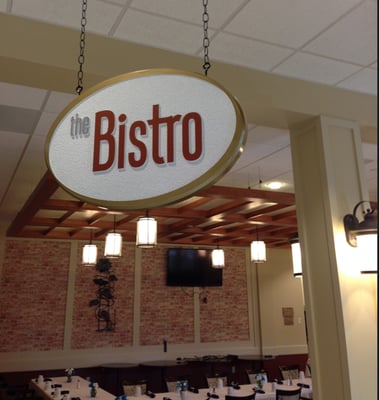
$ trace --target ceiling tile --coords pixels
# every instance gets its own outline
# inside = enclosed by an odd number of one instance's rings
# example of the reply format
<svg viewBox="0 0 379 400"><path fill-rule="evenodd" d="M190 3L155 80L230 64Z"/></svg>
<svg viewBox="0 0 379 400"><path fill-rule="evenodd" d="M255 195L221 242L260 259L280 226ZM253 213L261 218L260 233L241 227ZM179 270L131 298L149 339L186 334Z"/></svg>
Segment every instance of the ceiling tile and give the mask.
<svg viewBox="0 0 379 400"><path fill-rule="evenodd" d="M276 162L278 162L281 157L280 153L284 151L287 155L290 144L289 131L267 127L259 126L258 127L249 132L244 151L232 168L230 172L236 172L244 169L247 167L255 165L256 166L250 168L250 173L254 172L258 177L259 173L259 165L266 159L274 155L278 155ZM289 153L289 162L291 165L291 157ZM288 164L285 160L284 166ZM245 173L245 177L249 174ZM281 158L280 163L282 162Z"/></svg>
<svg viewBox="0 0 379 400"><path fill-rule="evenodd" d="M137 43L141 43L156 47L163 48L189 54L195 54L198 49L202 47L203 31L201 27L179 22L165 18L144 13L132 10L128 10L115 31L114 37L128 40Z"/></svg>
<svg viewBox="0 0 379 400"><path fill-rule="evenodd" d="M337 86L342 88L370 94L377 96L377 71L372 69L366 68L359 71L348 78L339 83Z"/></svg>
<svg viewBox="0 0 379 400"><path fill-rule="evenodd" d="M8 83L0 82L0 105L4 105L16 107L27 108L35 110L40 110L46 96L47 92L46 90L39 89L18 85Z"/></svg>
<svg viewBox="0 0 379 400"><path fill-rule="evenodd" d="M227 175L221 178L217 183L218 185L246 187L257 189L268 189L265 187L260 187L259 180L270 181L276 179L281 181L285 186L282 191L293 192L292 160L290 149L290 139L288 130L274 128L263 126L256 126L249 130L244 152L242 154Z"/></svg>
<svg viewBox="0 0 379 400"><path fill-rule="evenodd" d="M2 201L3 197L8 186L10 180L18 164L23 151L29 137L23 134L16 134L12 132L8 132L0 129L1 150L0 165L0 179L1 183L0 188L0 200Z"/></svg>
<svg viewBox="0 0 379 400"><path fill-rule="evenodd" d="M326 28L333 22L352 7L360 2L360 0L339 0L331 2L330 0L307 1L301 0L256 0L248 3L225 28L225 31L276 44L282 45L296 49L303 45L310 40L322 30Z"/></svg>
<svg viewBox="0 0 379 400"><path fill-rule="evenodd" d="M77 96L72 94L53 92L55 91L51 92L50 93L47 102L45 106L44 111L58 113L62 111L68 104L70 101L74 100Z"/></svg>
<svg viewBox="0 0 379 400"><path fill-rule="evenodd" d="M0 10L1 12L5 12L7 7L7 0L0 0Z"/></svg>
<svg viewBox="0 0 379 400"><path fill-rule="evenodd" d="M28 150L23 154L21 160L21 151L24 147L19 146L18 151L13 153L17 164L12 171L14 174L11 185L3 200L2 206L7 212L7 214L3 213L1 217L13 219L17 212L19 212L47 170L43 154L43 138L32 136L28 144ZM25 134L21 136L28 138Z"/></svg>
<svg viewBox="0 0 379 400"><path fill-rule="evenodd" d="M82 2L77 0L35 0L31 1L19 0L13 0L12 13L21 16L43 21L54 24L80 29L81 15L81 10ZM121 10L120 6L97 0L91 0L88 5L87 12L87 27L89 31L96 32L100 34L108 34Z"/></svg>
<svg viewBox="0 0 379 400"><path fill-rule="evenodd" d="M211 40L210 53L210 57L227 63L232 60L233 64L257 69L266 71L270 71L273 67L289 56L293 52L291 50L249 39L241 38L230 34L218 33L215 38Z"/></svg>
<svg viewBox="0 0 379 400"><path fill-rule="evenodd" d="M133 8L155 14L188 22L202 26L203 3L198 1L195 5L193 1L183 0L133 0L131 4ZM218 0L215 2L210 2L208 6L209 22L210 27L218 29L224 24L229 16L238 10L245 2L245 0Z"/></svg>
<svg viewBox="0 0 379 400"><path fill-rule="evenodd" d="M258 160L251 162L243 167L231 171L217 182L218 185L235 186L237 183L240 187L260 189L268 189L263 184L276 180L278 180L285 184L285 189L280 191L293 192L293 181L291 157L289 147L274 154L262 157Z"/></svg>
<svg viewBox="0 0 379 400"><path fill-rule="evenodd" d="M343 79L358 71L359 67L354 65L309 54L303 53L296 53L273 70L273 72L287 76L314 82L322 83L331 85L336 84Z"/></svg>
<svg viewBox="0 0 379 400"><path fill-rule="evenodd" d="M234 168L227 174L243 173L247 182L257 182L261 179L272 179L281 174L292 170L292 163L290 151L290 146L270 152L268 147L260 146L254 151L250 151L246 154L248 157L241 156L240 160L236 163ZM262 149L263 154L259 153Z"/></svg>
<svg viewBox="0 0 379 400"><path fill-rule="evenodd" d="M33 135L28 143L28 150L23 156L20 162L20 166L24 172L23 173L31 180L38 182L38 181L46 171L47 167L44 156L44 147L45 141L43 137ZM34 165L34 168L31 167Z"/></svg>
<svg viewBox="0 0 379 400"><path fill-rule="evenodd" d="M242 168L251 172L255 173L265 179L277 175L281 173L292 169L292 163L291 159L290 146L281 149L277 149L273 152L267 152L270 150L268 148L264 149L267 153L261 155L257 148L251 155L250 161L243 166Z"/></svg>
<svg viewBox="0 0 379 400"><path fill-rule="evenodd" d="M377 57L377 2L366 1L339 21L306 46L304 50L317 54L337 59L354 63L359 65L366 66L376 61Z"/></svg>
<svg viewBox="0 0 379 400"><path fill-rule="evenodd" d="M248 140L249 144L251 142L253 145L260 144L272 145L275 148L287 146L290 144L290 139L288 130L269 127L263 126L257 126L250 132L249 130Z"/></svg>
<svg viewBox="0 0 379 400"><path fill-rule="evenodd" d="M15 107L11 107L2 105L0 107L0 130L1 130L26 134L31 134L33 131L37 123L41 113L39 111Z"/></svg>
<svg viewBox="0 0 379 400"><path fill-rule="evenodd" d="M46 138L48 134L50 129L55 121L58 115L57 113L53 113L43 112L40 118L34 131L33 137L34 136L41 136L45 138Z"/></svg>
<svg viewBox="0 0 379 400"><path fill-rule="evenodd" d="M128 4L130 1L131 0L112 0L113 3L116 3L123 6Z"/></svg>

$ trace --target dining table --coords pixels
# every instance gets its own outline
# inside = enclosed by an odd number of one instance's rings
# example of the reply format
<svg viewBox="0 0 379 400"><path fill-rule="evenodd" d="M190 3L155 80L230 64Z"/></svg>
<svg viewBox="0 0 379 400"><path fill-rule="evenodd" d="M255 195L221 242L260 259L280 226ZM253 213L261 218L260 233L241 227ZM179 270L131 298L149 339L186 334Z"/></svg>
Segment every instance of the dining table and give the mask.
<svg viewBox="0 0 379 400"><path fill-rule="evenodd" d="M211 400L216 399L225 400L225 396L231 394L230 386L224 387L198 389L193 392L192 390L188 390L184 399L180 392L150 393L150 397L156 400L205 400L209 399ZM302 379L294 379L289 385L287 381L280 384L276 383L276 389L293 390L299 388L298 384L304 385L307 387L302 387L301 394L302 399L313 399L312 394L312 382L311 378L306 378ZM273 382L265 382L260 392L258 391L256 395L256 400L276 400L276 392L275 385L273 388ZM232 390L232 395L236 397L242 397L253 393L255 385L249 384L245 385L237 385ZM128 400L144 400L148 397L145 394L140 396L128 396Z"/></svg>
<svg viewBox="0 0 379 400"><path fill-rule="evenodd" d="M194 391L198 393L188 390L184 399L180 392L150 393L150 397L154 398L154 400L211 400L216 399L225 400L225 396L231 394L231 390L229 386L225 387L207 388L202 388ZM277 389L291 390L298 389L298 384L304 385L306 387L302 386L301 395L301 399L313 399L312 394L312 382L311 378L305 378L301 379L294 379L290 382L285 381L281 384L277 383L273 386L273 382L264 382L261 391L256 393L256 400L276 400L276 392L275 385ZM256 385L253 384L235 385L235 388L232 389L232 395L236 397L242 397L252 394ZM140 396L128 396L128 400L144 400L148 397L145 395Z"/></svg>
<svg viewBox="0 0 379 400"><path fill-rule="evenodd" d="M95 398L91 397L89 384L88 380L78 376L73 376L71 382L67 382L67 376L60 377L44 378L43 382L39 379L30 380L30 387L35 390L37 394L45 400L123 400L99 387ZM230 386L197 389L191 388L186 393L185 399L178 391L170 392L154 393L150 392L136 396L128 396L126 400L147 400L149 396L155 400L211 400L216 399L225 400L225 395L232 395L236 397L242 397L253 393L257 385L251 384L246 384L242 385L235 385L232 390ZM276 400L275 385L277 389L292 390L297 389L302 384L301 399L313 399L312 390L312 378L304 378L302 379L293 379L292 382L285 381L281 384L277 383L273 386L273 382L263 382L263 388L256 395L256 400ZM60 396L54 394L56 384L60 389Z"/></svg>
<svg viewBox="0 0 379 400"><path fill-rule="evenodd" d="M35 390L37 396L41 397L45 400L69 400L73 399L88 400L115 400L116 396L99 387L96 388L96 397L91 397L91 389L89 380L86 379L79 376L73 375L70 383L68 382L67 376L53 377L38 377L30 381L29 386L31 389ZM59 391L54 391L57 386Z"/></svg>

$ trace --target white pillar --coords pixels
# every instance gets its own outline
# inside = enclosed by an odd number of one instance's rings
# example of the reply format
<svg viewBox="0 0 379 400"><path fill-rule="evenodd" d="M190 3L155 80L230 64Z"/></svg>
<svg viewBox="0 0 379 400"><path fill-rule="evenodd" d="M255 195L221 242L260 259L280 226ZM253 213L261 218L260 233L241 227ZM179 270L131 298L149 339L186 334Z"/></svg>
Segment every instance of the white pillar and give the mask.
<svg viewBox="0 0 379 400"><path fill-rule="evenodd" d="M359 249L350 247L345 238L343 219L344 215L352 212L355 205L362 200L369 200L364 178L359 126L352 122L326 117L319 117L291 129L291 143L299 233L302 252L305 305L307 316L312 373L315 398L344 400L375 399L377 394L377 306L376 275L359 275Z"/></svg>

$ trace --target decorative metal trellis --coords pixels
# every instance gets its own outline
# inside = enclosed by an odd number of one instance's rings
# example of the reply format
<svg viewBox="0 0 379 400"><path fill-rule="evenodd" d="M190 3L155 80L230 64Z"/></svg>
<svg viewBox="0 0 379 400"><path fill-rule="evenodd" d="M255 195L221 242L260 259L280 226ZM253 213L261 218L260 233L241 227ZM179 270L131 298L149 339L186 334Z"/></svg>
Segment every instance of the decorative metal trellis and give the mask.
<svg viewBox="0 0 379 400"><path fill-rule="evenodd" d="M97 321L97 331L101 332L106 331L115 331L116 325L115 310L112 311L115 301L114 293L115 283L117 281L117 277L111 272L112 266L110 260L106 258L102 258L97 262L96 267L98 274L94 277L93 281L97 286L97 295L96 299L91 300L89 304L90 307L96 307L95 314Z"/></svg>

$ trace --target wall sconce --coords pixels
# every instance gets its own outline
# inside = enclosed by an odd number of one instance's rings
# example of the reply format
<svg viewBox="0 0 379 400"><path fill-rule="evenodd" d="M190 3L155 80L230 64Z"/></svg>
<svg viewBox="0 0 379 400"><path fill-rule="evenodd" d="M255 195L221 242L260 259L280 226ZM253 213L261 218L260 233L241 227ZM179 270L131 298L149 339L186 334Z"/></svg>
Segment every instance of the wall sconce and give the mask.
<svg viewBox="0 0 379 400"><path fill-rule="evenodd" d="M148 216L148 211L146 211L146 216L140 218L137 222L136 242L136 246L142 248L151 248L157 246L157 222L155 219Z"/></svg>
<svg viewBox="0 0 379 400"><path fill-rule="evenodd" d="M212 250L211 257L212 263L212 267L218 269L224 268L225 264L224 250L219 248L219 246L217 243L217 248Z"/></svg>
<svg viewBox="0 0 379 400"><path fill-rule="evenodd" d="M89 244L84 245L82 252L82 264L86 266L96 265L97 259L97 246L94 244L92 244L92 230L91 228L90 235L90 240Z"/></svg>
<svg viewBox="0 0 379 400"><path fill-rule="evenodd" d="M296 277L301 277L302 275L302 260L300 244L299 240L298 233L295 233L289 240L289 241L291 245L292 261L293 267L293 275Z"/></svg>
<svg viewBox="0 0 379 400"><path fill-rule="evenodd" d="M360 223L356 215L358 207L364 203L371 203L368 201L360 201L354 208L352 214L345 215L343 220L344 224L346 239L350 246L358 248L363 257L361 271L363 273L377 273L377 218L374 214L374 209L369 208L365 211L361 211L365 218Z"/></svg>
<svg viewBox="0 0 379 400"><path fill-rule="evenodd" d="M251 259L252 263L262 263L266 262L266 249L265 242L259 240L258 232L258 228L257 231L257 239L254 241L252 241L250 246L251 250Z"/></svg>
<svg viewBox="0 0 379 400"><path fill-rule="evenodd" d="M122 251L122 238L121 234L115 232L116 224L116 218L114 215L114 228L113 232L107 234L105 243L105 247L104 256L110 258L117 258L121 257Z"/></svg>

